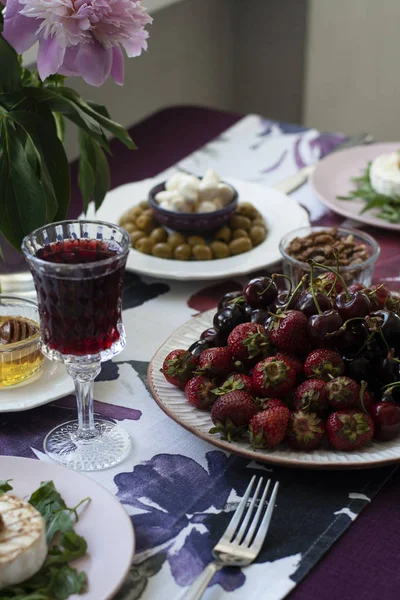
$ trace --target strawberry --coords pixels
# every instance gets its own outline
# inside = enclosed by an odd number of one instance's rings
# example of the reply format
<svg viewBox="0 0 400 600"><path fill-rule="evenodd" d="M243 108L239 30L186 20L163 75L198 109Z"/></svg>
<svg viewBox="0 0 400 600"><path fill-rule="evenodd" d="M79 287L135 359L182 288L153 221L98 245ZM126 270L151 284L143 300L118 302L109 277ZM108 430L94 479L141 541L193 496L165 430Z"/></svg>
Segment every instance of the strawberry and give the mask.
<svg viewBox="0 0 400 600"><path fill-rule="evenodd" d="M270 357L258 362L254 368L252 378L253 384L253 388L256 394L262 397L284 397L292 390L295 384L296 376L295 370L287 360L283 358L277 359L274 357Z"/></svg>
<svg viewBox="0 0 400 600"><path fill-rule="evenodd" d="M307 412L313 412L320 413L329 407L326 395L326 385L323 380L314 378L305 381L300 385L296 389L293 396L295 409Z"/></svg>
<svg viewBox="0 0 400 600"><path fill-rule="evenodd" d="M318 291L333 298L343 290L343 286L338 278L335 273L331 272L324 272L316 277L313 281L314 292Z"/></svg>
<svg viewBox="0 0 400 600"><path fill-rule="evenodd" d="M281 399L275 398L267 398L265 399L261 399L261 404L262 410L267 410L271 408L280 407L286 407L286 405Z"/></svg>
<svg viewBox="0 0 400 600"><path fill-rule="evenodd" d="M338 377L344 373L344 364L339 354L335 351L327 349L318 349L311 352L307 357L304 363L304 372L307 377L316 377L325 381L329 381L333 377Z"/></svg>
<svg viewBox="0 0 400 600"><path fill-rule="evenodd" d="M360 389L360 385L355 381L349 377L345 376L341 376L333 379L326 384L327 399L331 407L336 410L356 408L359 404Z"/></svg>
<svg viewBox="0 0 400 600"><path fill-rule="evenodd" d="M299 358L292 354L286 353L278 352L275 354L275 358L279 358L277 359L283 358L285 359L291 364L295 371L297 376L302 374L303 372L303 363Z"/></svg>
<svg viewBox="0 0 400 600"><path fill-rule="evenodd" d="M242 361L268 355L269 349L269 341L265 333L265 329L261 324L255 323L250 323L246 322L236 326L229 335L227 344L234 358Z"/></svg>
<svg viewBox="0 0 400 600"><path fill-rule="evenodd" d="M193 373L198 364L198 359L186 350L180 349L176 349L169 353L164 360L161 371L169 383L183 389L188 380L193 376Z"/></svg>
<svg viewBox="0 0 400 600"><path fill-rule="evenodd" d="M312 412L297 411L291 414L285 439L290 446L296 449L306 451L313 450L319 447L325 433L325 427L322 420L316 413Z"/></svg>
<svg viewBox="0 0 400 600"><path fill-rule="evenodd" d="M199 360L199 367L196 371L196 374L205 375L211 377L217 376L220 377L226 377L233 371L232 355L229 349L225 347L217 347L204 350L200 355Z"/></svg>
<svg viewBox="0 0 400 600"><path fill-rule="evenodd" d="M250 439L253 448L258 448L273 447L279 444L284 438L289 420L290 412L288 408L284 406L277 406L260 412L255 415L251 420L249 425Z"/></svg>
<svg viewBox="0 0 400 600"><path fill-rule="evenodd" d="M214 402L216 397L213 391L215 385L213 381L201 375L197 375L192 378L186 383L184 391L188 402L197 408L202 409L208 409Z"/></svg>
<svg viewBox="0 0 400 600"><path fill-rule="evenodd" d="M211 417L215 426L210 431L210 433L222 433L223 437L230 441L238 437L247 430L248 425L252 417L259 411L250 394L240 390L235 390L217 398L211 410Z"/></svg>
<svg viewBox="0 0 400 600"><path fill-rule="evenodd" d="M238 390L242 390L250 394L254 393L253 392L252 379L250 376L243 373L232 373L225 381L221 386L213 390L214 394L218 396L223 395L231 391Z"/></svg>
<svg viewBox="0 0 400 600"><path fill-rule="evenodd" d="M303 354L309 352L310 346L308 327L308 319L302 312L294 310L290 310L268 318L266 325L266 329L272 344L282 351L297 354Z"/></svg>
<svg viewBox="0 0 400 600"><path fill-rule="evenodd" d="M355 410L342 410L331 413L326 423L326 430L329 442L335 449L348 451L358 449L370 441L374 434L374 424L371 416L366 413Z"/></svg>

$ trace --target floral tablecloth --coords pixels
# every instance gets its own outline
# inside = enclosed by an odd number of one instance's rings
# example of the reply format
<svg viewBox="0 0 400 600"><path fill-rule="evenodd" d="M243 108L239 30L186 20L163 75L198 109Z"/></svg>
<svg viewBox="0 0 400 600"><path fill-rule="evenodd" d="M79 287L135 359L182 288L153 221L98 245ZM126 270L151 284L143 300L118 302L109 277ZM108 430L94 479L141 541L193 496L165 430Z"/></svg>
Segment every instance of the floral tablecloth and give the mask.
<svg viewBox="0 0 400 600"><path fill-rule="evenodd" d="M118 596L118 600L150 600L179 599L195 578L212 558L211 549L222 533L252 475L257 472L281 481L281 489L267 542L257 561L245 570L227 569L218 573L205 595L206 600L259 598L277 600L288 594L350 525L397 468L390 467L366 471L344 472L311 472L277 468L239 458L221 451L195 437L170 420L152 400L147 387L146 374L148 363L155 351L176 328L198 312L213 307L223 292L241 287L245 279L240 278L223 282L195 282L156 280L127 273L124 288L124 319L128 342L126 349L112 362L104 364L95 386L96 412L120 421L132 436L133 448L129 458L114 468L89 475L117 495L131 516L136 535L136 553L132 569ZM250 114L217 138L167 171L166 176L180 167L201 175L207 167L214 167L220 174L273 185L293 174L298 169L315 161L341 141L343 137L276 123ZM42 451L43 437L56 424L74 417L75 402L72 396L26 413L0 414L0 453L48 460ZM395 287L400 278L393 251L398 243L395 236L387 232L383 235L375 230L383 250L376 277ZM308 211L312 222L338 224L344 220L328 212L312 195L307 184L292 194Z"/></svg>

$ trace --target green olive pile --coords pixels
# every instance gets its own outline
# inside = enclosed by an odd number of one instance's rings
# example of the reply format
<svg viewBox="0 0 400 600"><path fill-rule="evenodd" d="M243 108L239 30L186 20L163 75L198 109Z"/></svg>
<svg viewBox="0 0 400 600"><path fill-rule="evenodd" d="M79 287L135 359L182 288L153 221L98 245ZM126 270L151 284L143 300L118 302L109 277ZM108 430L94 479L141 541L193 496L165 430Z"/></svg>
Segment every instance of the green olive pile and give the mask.
<svg viewBox="0 0 400 600"><path fill-rule="evenodd" d="M147 201L142 201L141 203L124 213L118 223L127 230L131 238L132 247L145 254L152 255L159 258L182 260L208 260L225 258L247 252L264 241L267 234L266 224L262 216L256 208L249 202L240 203L227 225L214 232L209 240L197 234L186 236L178 232L171 232L159 225L154 218L152 211Z"/></svg>

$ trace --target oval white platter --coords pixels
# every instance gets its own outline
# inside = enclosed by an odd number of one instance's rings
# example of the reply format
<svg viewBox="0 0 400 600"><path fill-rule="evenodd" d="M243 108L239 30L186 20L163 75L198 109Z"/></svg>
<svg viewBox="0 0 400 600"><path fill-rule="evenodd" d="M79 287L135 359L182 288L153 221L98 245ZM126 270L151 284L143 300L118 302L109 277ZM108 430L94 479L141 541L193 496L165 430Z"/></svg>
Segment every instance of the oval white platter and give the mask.
<svg viewBox="0 0 400 600"><path fill-rule="evenodd" d="M82 595L72 594L69 600L111 600L122 584L129 570L133 557L135 545L134 531L129 515L116 497L94 480L85 475L56 464L33 459L10 456L0 456L0 478L9 479L13 489L11 493L27 499L40 486L41 482L52 480L68 506L75 506L83 499L87 497L91 499L81 514L75 528L77 533L86 539L88 546L87 554L72 564L77 570L86 572L88 580L88 590Z"/></svg>
<svg viewBox="0 0 400 600"><path fill-rule="evenodd" d="M279 249L280 239L287 233L296 228L309 225L308 213L296 201L273 188L258 184L229 178L223 179L235 187L239 194L239 201L249 201L262 213L268 228L268 235L264 242L249 252L228 258L208 261L182 261L156 258L131 249L127 263L127 270L149 276L187 281L192 280L205 280L222 279L245 274L271 266L281 260ZM154 178L126 184L112 190L107 195L101 207L95 213L91 205L85 218L90 218L117 223L123 213L147 198L149 190L161 180Z"/></svg>
<svg viewBox="0 0 400 600"><path fill-rule="evenodd" d="M155 400L162 410L171 418L187 430L206 441L222 449L242 456L248 459L290 467L322 469L353 469L377 467L400 461L400 438L387 442L373 442L354 452L337 451L329 448L322 448L309 452L304 452L293 450L283 444L272 450L254 450L248 442L244 441L226 442L216 435L209 434L209 430L213 426L209 412L197 409L188 403L182 391L168 383L160 371L165 357L171 350L179 348L187 348L200 337L201 332L212 325L212 320L215 310L210 310L192 318L174 332L158 350L150 362L148 370L148 381Z"/></svg>

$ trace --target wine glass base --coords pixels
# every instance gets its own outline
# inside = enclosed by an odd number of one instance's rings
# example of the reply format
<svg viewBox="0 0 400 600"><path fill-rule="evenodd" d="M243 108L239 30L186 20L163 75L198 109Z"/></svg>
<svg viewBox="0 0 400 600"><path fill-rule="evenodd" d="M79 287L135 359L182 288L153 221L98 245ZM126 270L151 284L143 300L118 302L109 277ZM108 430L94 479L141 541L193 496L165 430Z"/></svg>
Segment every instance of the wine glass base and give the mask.
<svg viewBox="0 0 400 600"><path fill-rule="evenodd" d="M95 419L95 426L99 436L87 440L77 439L78 421L76 420L61 424L49 432L44 441L44 450L51 459L71 469L82 471L94 471L109 468L117 464L126 458L131 448L131 439L128 433L120 426L111 421L100 419Z"/></svg>

